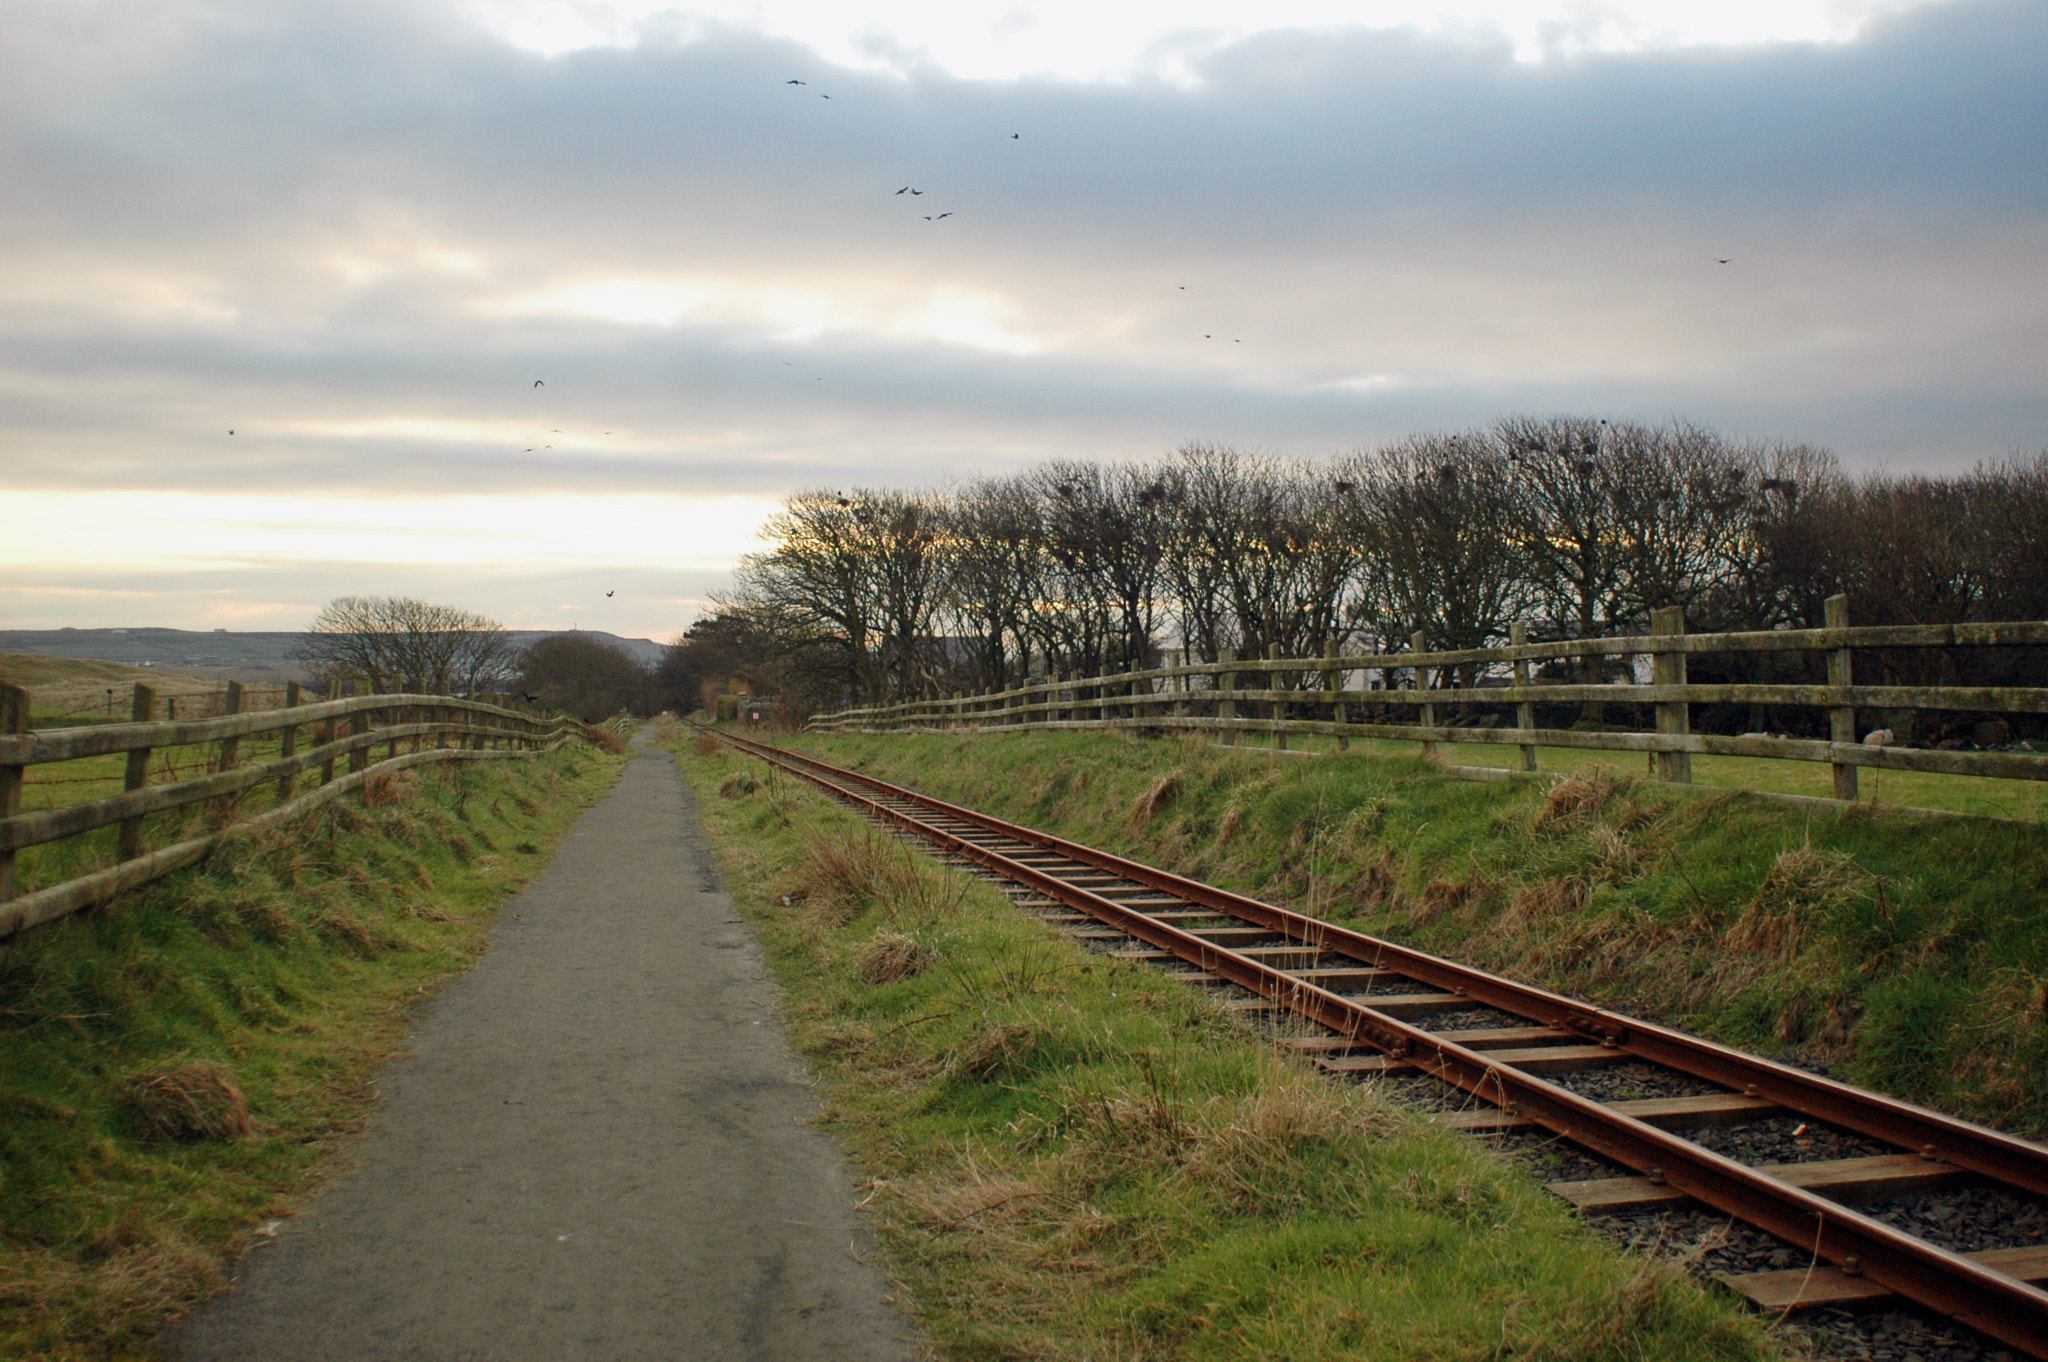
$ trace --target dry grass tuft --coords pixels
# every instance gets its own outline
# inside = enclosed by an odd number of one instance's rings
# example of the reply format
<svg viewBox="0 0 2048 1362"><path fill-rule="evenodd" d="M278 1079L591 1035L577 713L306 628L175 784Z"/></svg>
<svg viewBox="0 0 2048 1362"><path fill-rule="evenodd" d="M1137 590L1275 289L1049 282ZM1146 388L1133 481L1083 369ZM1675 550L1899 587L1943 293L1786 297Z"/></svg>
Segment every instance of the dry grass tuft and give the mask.
<svg viewBox="0 0 2048 1362"><path fill-rule="evenodd" d="M874 933L854 957L852 965L855 974L870 986L897 982L918 976L937 962L937 953L908 935L887 930Z"/></svg>
<svg viewBox="0 0 2048 1362"><path fill-rule="evenodd" d="M153 1139L238 1139L251 1134L251 1124L247 1102L230 1072L222 1065L208 1061L190 1060L138 1071L124 1081L121 1099L134 1116L141 1135Z"/></svg>
<svg viewBox="0 0 2048 1362"><path fill-rule="evenodd" d="M1868 889L1872 879L1848 854L1819 850L1806 844L1781 851L1752 901L1723 937L1729 949L1787 961L1805 949L1816 918L1828 914Z"/></svg>
<svg viewBox="0 0 2048 1362"><path fill-rule="evenodd" d="M326 908L314 916L310 925L321 935L337 946L363 958L371 958L397 944L395 940L383 934L343 907L336 905Z"/></svg>
<svg viewBox="0 0 2048 1362"><path fill-rule="evenodd" d="M417 784L415 776L410 772L404 772L394 775L378 775L367 780L362 789L363 803L364 808L391 807L406 804L411 799Z"/></svg>
<svg viewBox="0 0 2048 1362"><path fill-rule="evenodd" d="M720 785L719 792L723 797L730 799L742 798L756 792L760 787L759 781L749 771L739 771L728 776Z"/></svg>
<svg viewBox="0 0 2048 1362"><path fill-rule="evenodd" d="M875 907L891 922L920 921L947 916L957 910L965 890L960 882L937 871L894 840L869 828L855 832L817 833L805 839L797 868L802 888L791 900L804 902L812 912L834 925L843 925L866 908Z"/></svg>
<svg viewBox="0 0 2048 1362"><path fill-rule="evenodd" d="M1600 817L1623 783L1612 773L1603 769L1588 773L1575 773L1550 788L1532 826L1539 831L1549 828L1567 829Z"/></svg>
<svg viewBox="0 0 2048 1362"><path fill-rule="evenodd" d="M723 751L724 745L720 739L709 732L699 731L693 741L693 747L700 755L708 757L717 755Z"/></svg>
<svg viewBox="0 0 2048 1362"><path fill-rule="evenodd" d="M1130 823L1133 831L1141 830L1155 818L1161 810L1175 798L1180 789L1183 772L1176 770L1156 778L1144 794L1133 803L1130 815Z"/></svg>
<svg viewBox="0 0 2048 1362"><path fill-rule="evenodd" d="M951 1056L951 1068L982 1082L994 1082L1023 1072L1030 1058L1047 1038L1047 1032L1036 1022L998 1023L954 1049Z"/></svg>
<svg viewBox="0 0 2048 1362"><path fill-rule="evenodd" d="M1199 1129L1197 1148L1188 1165L1190 1175L1212 1184L1247 1190L1246 1177L1262 1170L1290 1165L1308 1148L1373 1137L1392 1127L1369 1108L1356 1089L1331 1084L1307 1072L1288 1069L1237 1103L1207 1111Z"/></svg>

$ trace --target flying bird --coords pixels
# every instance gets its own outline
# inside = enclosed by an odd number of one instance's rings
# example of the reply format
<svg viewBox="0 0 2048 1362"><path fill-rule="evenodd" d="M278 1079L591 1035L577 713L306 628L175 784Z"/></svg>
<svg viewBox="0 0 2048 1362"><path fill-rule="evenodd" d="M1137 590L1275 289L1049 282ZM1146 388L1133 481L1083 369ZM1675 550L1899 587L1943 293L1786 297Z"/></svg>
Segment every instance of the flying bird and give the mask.
<svg viewBox="0 0 2048 1362"><path fill-rule="evenodd" d="M953 212L949 210L949 211L939 214L935 220L942 220L947 217L954 216Z"/></svg>
<svg viewBox="0 0 2048 1362"><path fill-rule="evenodd" d="M913 189L910 190L913 196L920 196L924 192L920 189Z"/></svg>
<svg viewBox="0 0 2048 1362"><path fill-rule="evenodd" d="M231 428L228 432L232 437L235 433L235 431Z"/></svg>
<svg viewBox="0 0 2048 1362"><path fill-rule="evenodd" d="M1718 258L1717 263L1724 265L1731 263L1731 258Z"/></svg>
<svg viewBox="0 0 2048 1362"><path fill-rule="evenodd" d="M1011 140L1020 140L1022 134L1018 133L1013 133L1011 136Z"/></svg>
<svg viewBox="0 0 2048 1362"><path fill-rule="evenodd" d="M807 82L796 79L790 79L785 83L789 85L802 86L807 84Z"/></svg>
<svg viewBox="0 0 2048 1362"><path fill-rule="evenodd" d="M833 98L829 95L821 95L821 99L829 100Z"/></svg>
<svg viewBox="0 0 2048 1362"><path fill-rule="evenodd" d="M899 196L909 191L910 187L906 185L906 186L900 189L894 193Z"/></svg>
<svg viewBox="0 0 2048 1362"><path fill-rule="evenodd" d="M544 382L541 380L535 380L532 385L532 386L536 388L544 386Z"/></svg>
<svg viewBox="0 0 2048 1362"><path fill-rule="evenodd" d="M605 593L607 598L612 598L615 594L615 590L610 590Z"/></svg>

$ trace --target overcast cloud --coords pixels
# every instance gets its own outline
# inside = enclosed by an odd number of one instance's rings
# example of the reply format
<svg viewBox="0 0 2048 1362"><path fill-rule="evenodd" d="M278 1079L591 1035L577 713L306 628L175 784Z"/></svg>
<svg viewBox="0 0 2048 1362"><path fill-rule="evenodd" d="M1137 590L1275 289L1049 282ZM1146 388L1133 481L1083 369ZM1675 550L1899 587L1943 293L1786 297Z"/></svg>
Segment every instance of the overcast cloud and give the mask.
<svg viewBox="0 0 2048 1362"><path fill-rule="evenodd" d="M697 18L633 13L626 38L549 53L517 11L407 4L30 4L0 39L0 489L10 503L0 626L156 624L295 627L333 593L402 589L491 611L522 627L591 626L664 636L686 623L776 497L803 485L926 484L1055 457L1154 456L1195 438L1311 455L1515 411L1691 418L1747 435L1827 443L1853 465L1940 469L2048 441L2048 6L1970 1L1878 14L1844 41L1532 52L1527 32L1329 29L1193 34L1114 79L962 77L892 38L857 52Z"/></svg>

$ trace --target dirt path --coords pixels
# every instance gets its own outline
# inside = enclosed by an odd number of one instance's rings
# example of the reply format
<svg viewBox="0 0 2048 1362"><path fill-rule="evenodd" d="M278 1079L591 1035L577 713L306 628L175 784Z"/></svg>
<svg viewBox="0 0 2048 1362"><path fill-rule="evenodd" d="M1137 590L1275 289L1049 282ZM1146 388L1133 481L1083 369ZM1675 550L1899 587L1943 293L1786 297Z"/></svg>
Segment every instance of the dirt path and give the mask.
<svg viewBox="0 0 2048 1362"><path fill-rule="evenodd" d="M417 1019L413 1055L390 1066L380 1082L385 1101L349 1178L245 1261L233 1289L168 1340L172 1356L305 1362L327 1359L912 1359L919 1349L887 1303L836 1147L803 1123L817 1103L772 1018L774 992L754 942L721 893L690 795L669 758L643 750L612 795L580 820L545 873L506 908L488 955Z"/></svg>

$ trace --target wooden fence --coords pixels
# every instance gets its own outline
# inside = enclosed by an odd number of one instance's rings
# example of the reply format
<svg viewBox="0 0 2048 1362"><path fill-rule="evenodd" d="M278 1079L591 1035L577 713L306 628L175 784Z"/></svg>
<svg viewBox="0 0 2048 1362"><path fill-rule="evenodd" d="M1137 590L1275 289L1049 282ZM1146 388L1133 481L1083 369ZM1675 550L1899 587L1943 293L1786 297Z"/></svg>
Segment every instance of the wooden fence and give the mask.
<svg viewBox="0 0 2048 1362"><path fill-rule="evenodd" d="M131 722L37 731L28 727L30 693L16 686L0 686L0 940L168 873L201 857L228 833L281 822L401 770L424 763L522 756L593 736L592 728L572 718L543 719L479 701L427 695L373 695L304 704L297 684L288 687L283 708L247 710L240 685L228 683L223 715L209 718L158 722L153 689L135 685ZM118 827L110 864L17 896L16 859L19 851ZM197 806L205 813L203 832L151 850L144 831L149 816ZM104 786L118 782L121 793L63 803L54 787L72 784ZM244 764L242 744L275 740L276 758ZM23 811L24 792L45 794L48 808ZM265 797L272 807L255 816L241 817L244 804ZM48 775L42 768L66 762L82 774ZM171 756L198 748L197 760L180 769ZM151 783L152 756L171 780ZM318 772L307 791L299 789L308 772Z"/></svg>
<svg viewBox="0 0 2048 1362"><path fill-rule="evenodd" d="M2048 688L2004 686L1899 686L1854 684L1857 649L1973 649L2048 646L2048 622L1848 627L1845 598L1828 600L1826 628L1689 635L1678 609L1655 611L1651 634L1529 643L1521 625L1507 647L1430 652L1419 633L1406 653L1251 659L1224 652L1219 659L1116 673L1047 678L999 692L838 711L811 720L815 731L1112 728L1220 733L1227 744L1246 733L1266 733L1283 749L1290 734L1334 735L1340 748L1351 738L1414 740L1429 757L1442 742L1519 746L1520 770L1535 772L1539 747L1649 753L1663 780L1689 782L1693 754L1815 762L1832 765L1836 799L1856 800L1859 767L2040 781L2048 776L2048 756L2027 751L1942 750L1904 746L1882 731L1859 734L1858 712L2048 714ZM1814 653L1824 658L1828 684L1696 684L1688 681L1688 659L1705 654ZM1818 707L1828 714L1828 739L1694 733L1691 708L1708 704ZM1653 705L1655 731L1602 731L1536 726L1537 705ZM1549 661L1649 658L1649 683L1589 684L1537 682L1531 669ZM1463 774L1500 778L1511 773L1493 768L1456 768ZM1456 685L1455 672L1496 683Z"/></svg>

